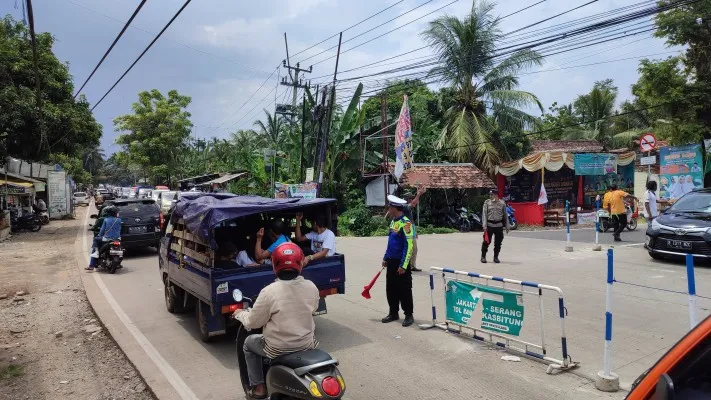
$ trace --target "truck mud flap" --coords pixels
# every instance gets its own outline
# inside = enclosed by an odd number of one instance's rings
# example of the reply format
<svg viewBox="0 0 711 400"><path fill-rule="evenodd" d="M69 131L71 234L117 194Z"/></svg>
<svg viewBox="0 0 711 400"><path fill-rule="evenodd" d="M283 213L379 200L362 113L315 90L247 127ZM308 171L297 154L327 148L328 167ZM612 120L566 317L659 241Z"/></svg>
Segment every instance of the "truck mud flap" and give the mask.
<svg viewBox="0 0 711 400"><path fill-rule="evenodd" d="M318 309L312 314L315 316L327 314L327 309L325 297L321 297L319 301Z"/></svg>

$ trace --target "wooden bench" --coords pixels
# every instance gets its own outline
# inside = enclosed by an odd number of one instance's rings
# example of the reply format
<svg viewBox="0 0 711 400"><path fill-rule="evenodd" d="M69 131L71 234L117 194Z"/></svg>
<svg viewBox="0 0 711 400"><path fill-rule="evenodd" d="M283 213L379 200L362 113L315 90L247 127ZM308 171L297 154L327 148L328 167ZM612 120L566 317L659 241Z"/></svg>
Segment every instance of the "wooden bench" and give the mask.
<svg viewBox="0 0 711 400"><path fill-rule="evenodd" d="M566 224L565 211L563 210L548 210L544 212L544 226L553 225L558 226ZM569 210L569 216L571 225L573 224L577 224L578 220L576 210Z"/></svg>

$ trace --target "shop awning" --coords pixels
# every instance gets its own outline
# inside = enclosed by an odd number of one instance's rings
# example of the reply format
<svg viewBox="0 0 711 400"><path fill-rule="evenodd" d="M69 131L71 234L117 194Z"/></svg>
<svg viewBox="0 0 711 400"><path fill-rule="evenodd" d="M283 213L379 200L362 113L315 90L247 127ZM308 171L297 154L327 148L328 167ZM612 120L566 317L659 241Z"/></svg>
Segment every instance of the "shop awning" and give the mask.
<svg viewBox="0 0 711 400"><path fill-rule="evenodd" d="M5 186L6 184L11 187L16 187L29 188L33 186L33 183L25 182L19 182L7 181L0 179L0 184L1 186Z"/></svg>
<svg viewBox="0 0 711 400"><path fill-rule="evenodd" d="M551 151L549 152L535 153L516 161L503 163L496 168L496 173L506 176L511 176L516 174L522 169L531 172L538 171L544 168L549 171L555 172L560 170L564 165L571 169L575 169L573 152ZM618 166L624 166L634 162L636 158L636 154L634 151L618 154Z"/></svg>

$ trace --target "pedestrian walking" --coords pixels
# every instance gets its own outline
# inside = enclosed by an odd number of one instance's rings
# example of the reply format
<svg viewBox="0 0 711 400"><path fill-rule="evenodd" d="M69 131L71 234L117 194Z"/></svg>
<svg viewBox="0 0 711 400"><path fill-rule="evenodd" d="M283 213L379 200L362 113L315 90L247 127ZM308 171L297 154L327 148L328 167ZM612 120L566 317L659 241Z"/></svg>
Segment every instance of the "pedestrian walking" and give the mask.
<svg viewBox="0 0 711 400"><path fill-rule="evenodd" d="M389 206L386 216L391 219L387 248L381 266L386 269L386 292L389 309L389 314L382 319L383 324L399 320L399 310L401 306L405 316L402 326L407 327L414 323L413 314L412 278L410 266L411 255L412 257L414 228L412 222L404 213L404 207L408 205L406 201L390 194L388 198Z"/></svg>
<svg viewBox="0 0 711 400"><path fill-rule="evenodd" d="M483 206L482 217L482 223L484 231L484 238L481 249L482 253L481 258L481 263L487 263L486 257L490 243L493 239L494 245L494 263L500 263L499 256L504 235L504 230L508 234L510 229L508 216L506 210L506 203L498 197L498 193L494 190L489 191L490 198L486 200Z"/></svg>
<svg viewBox="0 0 711 400"><path fill-rule="evenodd" d="M606 193L603 199L603 206L608 212L612 219L614 231L613 232L614 241L618 242L622 241L620 235L627 225L627 215L625 203L625 200L630 199L637 200L635 197L618 188L617 184L612 184L610 187L610 192Z"/></svg>
<svg viewBox="0 0 711 400"><path fill-rule="evenodd" d="M644 203L644 214L648 222L650 223L659 215L658 208L658 204L663 204L667 205L671 202L657 198L656 193L658 186L657 182L650 180L646 186L647 189L644 195L643 201Z"/></svg>
<svg viewBox="0 0 711 400"><path fill-rule="evenodd" d="M417 238L417 231L413 210L418 206L421 195L425 193L426 187L419 185L415 197L406 198L408 203L403 207L403 211L406 217L411 221L413 228L413 249L411 258L410 263L410 268L412 272L416 272L423 271L417 267L417 255L418 251Z"/></svg>

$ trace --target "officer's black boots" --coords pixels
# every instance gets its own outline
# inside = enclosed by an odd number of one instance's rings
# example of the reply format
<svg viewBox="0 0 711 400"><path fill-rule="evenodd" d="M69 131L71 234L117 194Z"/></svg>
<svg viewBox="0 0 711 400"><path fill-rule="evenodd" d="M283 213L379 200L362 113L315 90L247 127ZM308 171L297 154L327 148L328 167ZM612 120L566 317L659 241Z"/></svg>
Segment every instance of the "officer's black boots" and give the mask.
<svg viewBox="0 0 711 400"><path fill-rule="evenodd" d="M387 323L399 320L399 316L395 315L396 316L390 315L388 315L382 319L381 322L383 323Z"/></svg>
<svg viewBox="0 0 711 400"><path fill-rule="evenodd" d="M414 319L412 315L406 315L406 316L402 324L403 327L407 327L411 326L414 322Z"/></svg>

